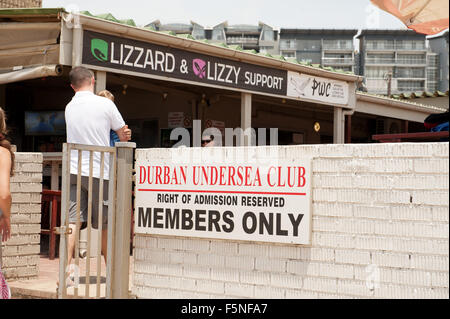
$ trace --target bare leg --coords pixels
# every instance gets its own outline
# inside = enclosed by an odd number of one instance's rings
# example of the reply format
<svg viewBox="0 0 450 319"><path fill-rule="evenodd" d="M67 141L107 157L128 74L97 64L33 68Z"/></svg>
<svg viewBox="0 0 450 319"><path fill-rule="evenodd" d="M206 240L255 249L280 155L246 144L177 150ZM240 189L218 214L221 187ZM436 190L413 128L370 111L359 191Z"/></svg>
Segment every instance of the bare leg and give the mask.
<svg viewBox="0 0 450 319"><path fill-rule="evenodd" d="M72 230L71 234L68 235L68 247L67 266L69 266L72 260L72 256L74 255L75 247L76 235L77 229L76 224L69 224L69 228Z"/></svg>
<svg viewBox="0 0 450 319"><path fill-rule="evenodd" d="M67 245L68 247L67 252L67 256L66 275L65 273L66 278L69 278L69 273L67 273L67 268L68 270L71 263L75 248L76 234L77 229L76 224L69 224L69 228L71 229L71 233L68 236L68 240ZM57 285L59 285L59 278L57 281ZM70 282L70 279L66 279L69 280Z"/></svg>
<svg viewBox="0 0 450 319"><path fill-rule="evenodd" d="M107 239L108 233L107 229L102 229L102 250L101 248L104 257L105 263L106 265L107 261L107 245L108 237Z"/></svg>

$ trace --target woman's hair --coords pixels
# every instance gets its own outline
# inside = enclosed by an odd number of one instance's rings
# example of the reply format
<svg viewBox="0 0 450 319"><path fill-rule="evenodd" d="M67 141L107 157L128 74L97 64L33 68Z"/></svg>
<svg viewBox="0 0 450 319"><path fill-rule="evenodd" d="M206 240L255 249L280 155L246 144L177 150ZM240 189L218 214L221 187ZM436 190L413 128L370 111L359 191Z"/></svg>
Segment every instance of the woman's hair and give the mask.
<svg viewBox="0 0 450 319"><path fill-rule="evenodd" d="M11 158L11 170L10 175L13 176L14 168L14 164L15 156L12 150L12 148L11 144L6 138L7 133L8 133L6 125L6 116L4 111L0 106L0 147L4 147L5 148L10 152Z"/></svg>
<svg viewBox="0 0 450 319"><path fill-rule="evenodd" d="M107 98L114 102L114 96L110 91L106 90L103 90L97 93L99 94L96 95L101 96Z"/></svg>

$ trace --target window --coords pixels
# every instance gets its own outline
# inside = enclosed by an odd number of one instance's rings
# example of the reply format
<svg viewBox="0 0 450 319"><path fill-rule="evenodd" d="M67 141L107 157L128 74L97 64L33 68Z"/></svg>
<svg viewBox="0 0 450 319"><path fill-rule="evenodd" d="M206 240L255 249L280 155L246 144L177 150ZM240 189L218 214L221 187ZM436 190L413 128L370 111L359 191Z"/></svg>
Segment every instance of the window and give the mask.
<svg viewBox="0 0 450 319"><path fill-rule="evenodd" d="M281 55L285 57L286 58L295 58L296 56L296 52L294 51L281 51Z"/></svg>
<svg viewBox="0 0 450 319"><path fill-rule="evenodd" d="M212 36L212 40L221 41L225 41L225 33L222 25L213 28Z"/></svg>
<svg viewBox="0 0 450 319"><path fill-rule="evenodd" d="M352 54L348 54L330 53L325 53L323 58L322 60L323 64L347 64L355 62L353 60Z"/></svg>
<svg viewBox="0 0 450 319"><path fill-rule="evenodd" d="M403 67L401 68L397 68L395 77L398 78L425 78L425 68L407 68Z"/></svg>
<svg viewBox="0 0 450 319"><path fill-rule="evenodd" d="M200 39L205 39L205 32L204 28L199 25L195 24L193 24L192 36L196 39L202 40Z"/></svg>
<svg viewBox="0 0 450 319"><path fill-rule="evenodd" d="M423 40L397 40L396 43L396 49L403 50L421 50L425 49L425 41Z"/></svg>
<svg viewBox="0 0 450 319"><path fill-rule="evenodd" d="M337 49L340 50L352 50L353 48L353 41L351 40L324 40L323 43L324 49L333 50Z"/></svg>
<svg viewBox="0 0 450 319"><path fill-rule="evenodd" d="M436 54L432 54L428 55L428 64L427 62L428 67L433 67L438 68L439 66L439 56Z"/></svg>
<svg viewBox="0 0 450 319"><path fill-rule="evenodd" d="M394 41L392 40L368 40L366 44L366 49L371 50L393 50L394 48Z"/></svg>
<svg viewBox="0 0 450 319"><path fill-rule="evenodd" d="M368 78L375 78L384 79L385 75L388 73L392 73L393 70L392 67L366 67L365 72L365 76Z"/></svg>
<svg viewBox="0 0 450 319"><path fill-rule="evenodd" d="M280 47L282 50L285 49L296 49L296 41L291 39L282 39L280 43Z"/></svg>
<svg viewBox="0 0 450 319"><path fill-rule="evenodd" d="M312 63L313 62L312 59L304 58L303 57L300 61L300 62L307 63Z"/></svg>
<svg viewBox="0 0 450 319"><path fill-rule="evenodd" d="M397 59L397 63L400 64L426 64L426 56L422 54L398 54Z"/></svg>
<svg viewBox="0 0 450 319"><path fill-rule="evenodd" d="M298 50L303 51L320 51L321 45L321 41L319 40L300 40L297 42L297 46Z"/></svg>
<svg viewBox="0 0 450 319"><path fill-rule="evenodd" d="M367 54L366 63L375 64L391 64L395 63L395 55L393 54Z"/></svg>
<svg viewBox="0 0 450 319"><path fill-rule="evenodd" d="M398 83L398 91L403 92L425 91L425 81L404 80L403 80L399 80Z"/></svg>
<svg viewBox="0 0 450 319"><path fill-rule="evenodd" d="M273 29L268 26L264 25L262 28L261 40L264 41L274 41L274 33Z"/></svg>

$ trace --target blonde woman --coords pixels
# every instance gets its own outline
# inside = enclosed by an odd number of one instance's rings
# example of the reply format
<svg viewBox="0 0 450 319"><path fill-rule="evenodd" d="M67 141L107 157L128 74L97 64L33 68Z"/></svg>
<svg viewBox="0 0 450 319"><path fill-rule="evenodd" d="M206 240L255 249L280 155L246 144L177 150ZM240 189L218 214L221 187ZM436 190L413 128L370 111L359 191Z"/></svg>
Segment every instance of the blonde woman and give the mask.
<svg viewBox="0 0 450 319"><path fill-rule="evenodd" d="M14 166L14 154L10 142L6 138L7 130L5 113L1 107L0 110L0 229L1 241L4 242L10 238L11 234L10 218L11 210L10 178L13 174Z"/></svg>

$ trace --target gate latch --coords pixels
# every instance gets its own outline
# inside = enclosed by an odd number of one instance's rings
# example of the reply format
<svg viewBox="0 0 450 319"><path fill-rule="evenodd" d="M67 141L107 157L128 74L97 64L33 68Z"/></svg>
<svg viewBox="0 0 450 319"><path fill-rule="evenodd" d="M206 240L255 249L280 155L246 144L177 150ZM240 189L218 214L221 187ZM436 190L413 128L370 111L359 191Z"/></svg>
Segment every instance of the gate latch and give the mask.
<svg viewBox="0 0 450 319"><path fill-rule="evenodd" d="M67 235L72 234L72 229L70 227L62 226L60 227L56 227L52 230L57 234L60 235L64 234L62 235Z"/></svg>

